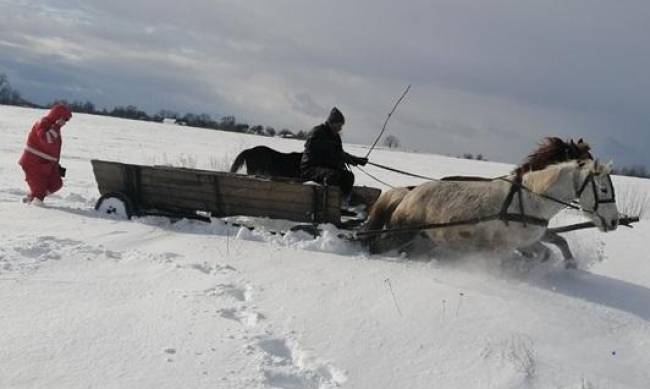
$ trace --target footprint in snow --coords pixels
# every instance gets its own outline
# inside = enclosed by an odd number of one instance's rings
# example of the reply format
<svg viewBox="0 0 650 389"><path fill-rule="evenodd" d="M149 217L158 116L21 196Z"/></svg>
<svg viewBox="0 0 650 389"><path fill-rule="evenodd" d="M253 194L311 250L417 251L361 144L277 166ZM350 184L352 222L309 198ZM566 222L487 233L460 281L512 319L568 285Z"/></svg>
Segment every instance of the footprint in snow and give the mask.
<svg viewBox="0 0 650 389"><path fill-rule="evenodd" d="M237 269L229 265L225 265L215 264L213 265L206 262L200 264L197 263L189 265L189 268L196 270L208 275L217 274L223 274L236 271Z"/></svg>
<svg viewBox="0 0 650 389"><path fill-rule="evenodd" d="M79 203L86 204L92 204L95 202L90 200L79 194L73 193L67 195L64 199L69 202Z"/></svg>
<svg viewBox="0 0 650 389"><path fill-rule="evenodd" d="M223 308L217 311L221 317L239 322L243 325L249 327L253 327L257 325L260 321L266 318L264 315L258 312L250 310L245 307L240 308Z"/></svg>
<svg viewBox="0 0 650 389"><path fill-rule="evenodd" d="M286 389L299 388L306 388L321 389L338 387L347 380L346 374L337 368L328 363L323 363L310 357L298 347L294 341L284 338L266 336L258 338L256 345L263 354L262 370L265 382L268 386Z"/></svg>
<svg viewBox="0 0 650 389"><path fill-rule="evenodd" d="M6 241L6 246L0 250L0 266L5 270L20 273L25 273L37 270L43 263L52 260L61 260L65 258L83 255L88 260L111 260L117 262L122 260L123 253L89 245L81 241L46 235L35 238L31 237L27 239L15 239Z"/></svg>
<svg viewBox="0 0 650 389"><path fill-rule="evenodd" d="M249 285L243 287L232 284L220 284L216 286L205 290L204 293L207 296L228 296L233 298L238 301L244 302L251 301L252 297L252 287Z"/></svg>
<svg viewBox="0 0 650 389"><path fill-rule="evenodd" d="M529 337L518 334L511 334L501 339L488 341L481 352L481 356L486 363L494 365L495 370L500 372L498 376L492 378L499 382L491 382L493 387L510 387L528 384L534 379L536 372L536 362L534 346L532 341Z"/></svg>
<svg viewBox="0 0 650 389"><path fill-rule="evenodd" d="M61 260L70 248L75 249L83 242L66 239L59 239L52 236L43 236L34 238L13 240L4 240L4 246L0 252L0 267L7 272L24 273L35 271L44 263L50 260Z"/></svg>

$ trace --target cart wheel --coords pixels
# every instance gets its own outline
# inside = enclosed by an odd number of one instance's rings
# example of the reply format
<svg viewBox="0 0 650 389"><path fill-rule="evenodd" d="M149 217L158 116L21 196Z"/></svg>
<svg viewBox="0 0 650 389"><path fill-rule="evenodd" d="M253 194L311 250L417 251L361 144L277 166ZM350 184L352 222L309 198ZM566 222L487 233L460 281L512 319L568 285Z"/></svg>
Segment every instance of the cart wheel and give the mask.
<svg viewBox="0 0 650 389"><path fill-rule="evenodd" d="M131 200L125 194L118 192L111 192L103 195L99 198L94 209L103 214L114 216L118 218L127 220L131 218L133 214L133 208Z"/></svg>

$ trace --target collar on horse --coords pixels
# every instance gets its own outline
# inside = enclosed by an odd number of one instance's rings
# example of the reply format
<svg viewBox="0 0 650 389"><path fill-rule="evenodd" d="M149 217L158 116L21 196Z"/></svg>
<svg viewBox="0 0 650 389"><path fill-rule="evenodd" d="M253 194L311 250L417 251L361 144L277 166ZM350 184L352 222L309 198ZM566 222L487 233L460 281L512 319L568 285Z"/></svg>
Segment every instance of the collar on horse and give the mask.
<svg viewBox="0 0 650 389"><path fill-rule="evenodd" d="M522 174L517 174L512 182L504 178L503 179L511 183L510 190L503 203L499 215L499 219L503 220L506 225L509 225L509 222L517 222L521 223L526 227L530 224L544 227L548 227L549 220L525 214L524 204L522 192L523 184ZM516 195L519 201L518 213L508 213L508 210L515 196Z"/></svg>

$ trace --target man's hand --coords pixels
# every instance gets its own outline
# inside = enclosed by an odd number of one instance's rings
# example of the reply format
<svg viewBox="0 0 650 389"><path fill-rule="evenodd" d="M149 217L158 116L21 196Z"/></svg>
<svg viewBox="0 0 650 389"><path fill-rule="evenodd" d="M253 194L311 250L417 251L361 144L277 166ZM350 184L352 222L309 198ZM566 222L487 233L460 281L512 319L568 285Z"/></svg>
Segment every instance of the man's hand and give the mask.
<svg viewBox="0 0 650 389"><path fill-rule="evenodd" d="M355 166L358 165L364 166L368 163L368 159L364 157L354 157L353 160Z"/></svg>
<svg viewBox="0 0 650 389"><path fill-rule="evenodd" d="M60 177L65 177L66 173L66 168L62 167L64 166L58 165L59 173Z"/></svg>

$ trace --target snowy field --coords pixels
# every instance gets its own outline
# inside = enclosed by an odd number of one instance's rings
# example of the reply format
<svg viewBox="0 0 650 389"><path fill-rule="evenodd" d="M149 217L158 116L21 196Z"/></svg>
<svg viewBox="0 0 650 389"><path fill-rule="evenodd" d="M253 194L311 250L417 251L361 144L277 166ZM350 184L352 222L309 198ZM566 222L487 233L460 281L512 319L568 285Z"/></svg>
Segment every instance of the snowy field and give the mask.
<svg viewBox="0 0 650 389"><path fill-rule="evenodd" d="M0 106L0 289L0 388L572 388L650 388L650 221L644 220L633 229L622 228L606 235L591 230L567 234L581 269L565 271L557 259L543 265L503 264L496 258L416 261L387 256L369 256L363 249L329 234L315 240L299 233L281 237L224 226L218 219L208 223L148 217L123 222L96 214L92 207L99 196L89 160L96 158L142 164L159 164L224 170L241 149L263 143L284 151L302 151L302 142L76 114L64 130L63 165L69 168L63 191L47 199L45 209L19 203L26 189L17 163L27 131L44 111ZM430 155L376 150L372 161L435 177L458 174L495 176L507 173L513 166ZM650 181L614 176L620 210L648 207ZM420 181L369 167L370 172L395 185L416 184ZM555 224L582 220L574 215L562 215ZM359 184L379 186L368 178L356 171ZM348 152L364 155L366 149L349 144ZM354 130L351 122L343 132Z"/></svg>

